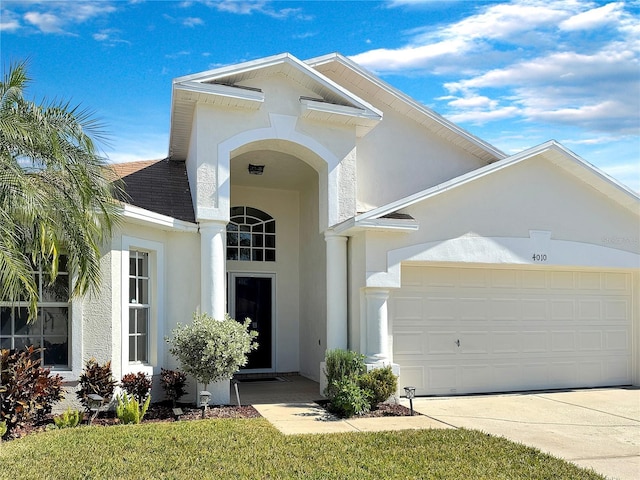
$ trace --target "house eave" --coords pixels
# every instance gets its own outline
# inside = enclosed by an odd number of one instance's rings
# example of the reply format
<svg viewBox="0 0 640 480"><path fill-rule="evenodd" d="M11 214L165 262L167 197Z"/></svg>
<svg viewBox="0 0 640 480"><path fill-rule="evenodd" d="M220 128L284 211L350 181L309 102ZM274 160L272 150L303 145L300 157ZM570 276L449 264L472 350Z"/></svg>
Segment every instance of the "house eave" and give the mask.
<svg viewBox="0 0 640 480"><path fill-rule="evenodd" d="M340 235L349 236L364 231L394 232L395 233L411 233L419 230L419 224L416 220L392 219L379 218L373 219L365 219L359 220L357 215L333 227L333 232Z"/></svg>
<svg viewBox="0 0 640 480"><path fill-rule="evenodd" d="M125 220L132 223L161 229L169 231L191 233L197 233L199 228L197 224L177 219L148 210L143 208L128 204L122 204L122 214Z"/></svg>

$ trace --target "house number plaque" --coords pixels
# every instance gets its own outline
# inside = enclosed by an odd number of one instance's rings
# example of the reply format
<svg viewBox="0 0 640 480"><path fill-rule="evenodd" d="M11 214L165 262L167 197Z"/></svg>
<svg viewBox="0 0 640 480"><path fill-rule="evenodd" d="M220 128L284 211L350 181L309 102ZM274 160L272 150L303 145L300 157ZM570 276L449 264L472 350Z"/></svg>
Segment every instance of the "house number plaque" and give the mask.
<svg viewBox="0 0 640 480"><path fill-rule="evenodd" d="M547 254L539 253L534 253L532 256L532 260L535 262L546 262L547 260Z"/></svg>

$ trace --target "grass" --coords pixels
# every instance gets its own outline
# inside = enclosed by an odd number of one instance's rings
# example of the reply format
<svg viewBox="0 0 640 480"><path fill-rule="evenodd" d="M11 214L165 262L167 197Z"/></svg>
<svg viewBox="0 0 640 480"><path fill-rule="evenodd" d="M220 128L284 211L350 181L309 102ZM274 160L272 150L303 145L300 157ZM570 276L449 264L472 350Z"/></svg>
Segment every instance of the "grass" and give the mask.
<svg viewBox="0 0 640 480"><path fill-rule="evenodd" d="M281 434L264 419L225 419L104 427L83 427L39 433L0 445L0 478L111 479L290 479L430 479L603 479L603 477L531 448L472 430L414 430L395 432L356 433L286 436Z"/></svg>

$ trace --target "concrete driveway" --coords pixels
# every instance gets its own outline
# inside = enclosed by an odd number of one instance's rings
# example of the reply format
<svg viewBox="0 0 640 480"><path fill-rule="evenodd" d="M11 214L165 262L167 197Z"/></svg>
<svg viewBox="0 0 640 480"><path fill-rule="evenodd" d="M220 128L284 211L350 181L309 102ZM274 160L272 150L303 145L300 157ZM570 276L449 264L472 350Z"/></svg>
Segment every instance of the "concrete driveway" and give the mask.
<svg viewBox="0 0 640 480"><path fill-rule="evenodd" d="M626 388L608 388L568 391L447 397L428 397L414 399L414 407L416 411L453 426L479 430L531 446L572 462L582 467L591 468L607 477L625 480L640 479L640 389ZM408 401L404 398L402 403L408 405Z"/></svg>

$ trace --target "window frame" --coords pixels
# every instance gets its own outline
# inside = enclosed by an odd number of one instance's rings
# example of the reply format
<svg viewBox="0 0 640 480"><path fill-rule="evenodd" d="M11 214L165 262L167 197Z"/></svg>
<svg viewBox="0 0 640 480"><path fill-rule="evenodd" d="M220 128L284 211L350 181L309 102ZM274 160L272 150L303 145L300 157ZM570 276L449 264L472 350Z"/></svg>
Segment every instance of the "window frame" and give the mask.
<svg viewBox="0 0 640 480"><path fill-rule="evenodd" d="M147 376L159 373L164 353L164 343L163 339L164 327L164 309L162 299L164 299L164 245L159 242L135 237L123 236L121 249L121 374L144 372ZM148 301L147 338L147 362L129 361L129 319L130 311L129 284L130 274L129 265L131 251L143 252L148 255Z"/></svg>
<svg viewBox="0 0 640 480"><path fill-rule="evenodd" d="M46 310L59 308L67 310L66 317L66 355L67 362L63 364L45 364L46 351L40 352L40 361L42 366L57 371L68 371L72 369L74 357L72 353L72 329L74 325L72 312L72 303L70 298L73 279L66 262L65 269L59 271L56 281L63 277L67 278L66 287L67 301L42 300L45 289L45 279L47 275L40 263L36 271L35 267L30 273L36 277L38 286L37 319L33 324L24 324L27 328L27 333L16 333L16 317L16 313L27 309L28 303L24 301L13 302L9 301L0 301L0 308L10 308L9 336L0 332L0 337L11 340L10 349L16 349L16 343L16 339L24 339L35 338L39 343L38 347L45 347L45 338L61 338L65 336L61 334L53 334L47 335L44 330L47 321L43 321L43 314ZM30 342L17 348L21 349L35 343ZM30 332L37 326L39 330L38 332ZM60 256L66 258L65 254Z"/></svg>
<svg viewBox="0 0 640 480"><path fill-rule="evenodd" d="M128 332L129 342L129 363L136 363L149 364L149 341L150 311L152 298L151 293L149 261L149 253L145 251L130 249L129 254L129 287L127 299L128 300L129 320ZM144 355L139 355L139 344L138 339L144 336ZM139 312L144 312L144 332L140 327ZM138 261L143 260L143 270L146 270L146 275L140 272ZM136 339L133 343L134 345L134 357L132 360L131 343L132 337ZM135 271L131 272L132 258L133 254L135 257ZM134 324L133 333L131 327L132 317L134 313ZM132 282L135 286L135 290L132 295L131 288ZM146 298L146 302L141 301L142 298ZM141 287L141 283L146 286Z"/></svg>
<svg viewBox="0 0 640 480"><path fill-rule="evenodd" d="M227 261L272 263L276 262L277 231L275 218L266 212L257 208L244 205L242 206L235 206L230 209L230 218L226 228L225 256Z"/></svg>

